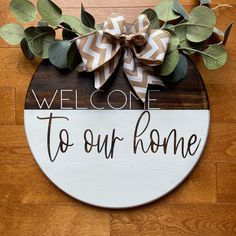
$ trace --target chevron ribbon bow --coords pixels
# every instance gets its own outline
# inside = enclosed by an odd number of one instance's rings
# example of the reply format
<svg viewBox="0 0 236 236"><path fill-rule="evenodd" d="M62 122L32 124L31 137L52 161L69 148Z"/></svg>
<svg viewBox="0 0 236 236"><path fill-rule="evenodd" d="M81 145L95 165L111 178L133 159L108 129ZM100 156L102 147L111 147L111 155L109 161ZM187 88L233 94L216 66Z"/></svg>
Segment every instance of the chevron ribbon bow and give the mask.
<svg viewBox="0 0 236 236"><path fill-rule="evenodd" d="M111 17L107 18L104 24L103 29L81 37L76 40L76 43L82 59L82 63L79 67L78 71L83 71L94 72L95 86L96 89L100 89L106 82L112 74L117 66L122 53L120 49L124 48L123 61L123 70L129 82L140 99L145 102L146 95L148 84L152 84L164 86L163 82L155 75L153 67L159 65L163 62L168 46L170 39L170 34L166 31L158 29L149 29L150 22L145 14L142 14L138 16L130 27L129 31L123 16L113 13Z"/></svg>

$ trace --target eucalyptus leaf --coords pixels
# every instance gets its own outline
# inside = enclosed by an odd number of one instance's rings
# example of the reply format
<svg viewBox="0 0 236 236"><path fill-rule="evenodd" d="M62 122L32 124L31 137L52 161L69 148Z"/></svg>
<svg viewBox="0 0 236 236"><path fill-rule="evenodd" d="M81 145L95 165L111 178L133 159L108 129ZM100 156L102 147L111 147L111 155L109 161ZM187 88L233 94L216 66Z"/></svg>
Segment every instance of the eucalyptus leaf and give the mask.
<svg viewBox="0 0 236 236"><path fill-rule="evenodd" d="M76 44L75 40L71 45L68 51L67 56L67 67L71 70L77 69L76 68L82 60L76 45Z"/></svg>
<svg viewBox="0 0 236 236"><path fill-rule="evenodd" d="M18 24L12 23L4 25L0 29L0 34L1 38L5 40L8 44L14 45L19 44L24 37L24 30L22 26Z"/></svg>
<svg viewBox="0 0 236 236"><path fill-rule="evenodd" d="M179 53L177 49L172 51L171 52L166 54L163 64L160 67L160 75L162 76L166 76L172 73L176 67L178 63L179 59Z"/></svg>
<svg viewBox="0 0 236 236"><path fill-rule="evenodd" d="M180 15L174 12L173 9L174 0L160 0L160 1L156 7L156 12L159 19L165 22L177 19L181 16Z"/></svg>
<svg viewBox="0 0 236 236"><path fill-rule="evenodd" d="M218 35L221 36L225 37L224 38L222 42L220 42L224 45L226 45L229 35L231 31L232 25L234 24L230 24L226 29L225 32L223 32L219 29L216 27L215 26L213 32Z"/></svg>
<svg viewBox="0 0 236 236"><path fill-rule="evenodd" d="M167 82L177 82L183 79L185 79L183 78L187 75L188 69L188 62L186 58L187 57L182 54L180 54L179 62L178 63L173 72L168 76L164 79Z"/></svg>
<svg viewBox="0 0 236 236"><path fill-rule="evenodd" d="M159 21L156 11L150 8L146 9L143 13L144 14L146 14L150 22L150 24L149 28L154 29L158 29L160 28Z"/></svg>
<svg viewBox="0 0 236 236"><path fill-rule="evenodd" d="M167 53L169 53L177 49L178 45L180 44L180 40L179 39L175 33L171 31L168 32L171 34L170 42L168 48Z"/></svg>
<svg viewBox="0 0 236 236"><path fill-rule="evenodd" d="M25 37L28 43L28 45L32 53L37 56L43 58L48 58L48 50L50 46L55 40L55 31L50 27L30 27L25 30Z"/></svg>
<svg viewBox="0 0 236 236"><path fill-rule="evenodd" d="M203 57L204 63L208 69L217 69L221 67L226 63L227 59L227 53L224 48L223 46L219 45L210 45L204 52Z"/></svg>
<svg viewBox="0 0 236 236"><path fill-rule="evenodd" d="M10 7L13 14L16 18L18 20L23 23L31 21L35 19L36 17L36 9L35 7L30 1L26 0L12 0L10 4Z"/></svg>
<svg viewBox="0 0 236 236"><path fill-rule="evenodd" d="M74 32L73 31L69 25L65 23L61 23L61 26L65 27L64 28L62 31L62 36L63 40L71 40L79 36Z"/></svg>
<svg viewBox="0 0 236 236"><path fill-rule="evenodd" d="M84 25L90 28L95 29L95 20L93 16L85 10L85 9L82 3L81 4L81 20Z"/></svg>
<svg viewBox="0 0 236 236"><path fill-rule="evenodd" d="M63 69L67 68L67 54L70 47L71 43L70 41L54 41L50 46L48 51L49 59L52 64L58 68Z"/></svg>
<svg viewBox="0 0 236 236"><path fill-rule="evenodd" d="M50 0L38 0L37 4L37 8L39 12L39 13L44 20L48 22L48 24L54 27L55 27L59 24L61 20L62 12L60 8L54 3Z"/></svg>
<svg viewBox="0 0 236 236"><path fill-rule="evenodd" d="M63 15L61 21L61 22L65 23L69 25L71 29L80 35L83 35L93 31L94 30L84 25L77 17L68 15Z"/></svg>
<svg viewBox="0 0 236 236"><path fill-rule="evenodd" d="M190 49L193 48L192 44L186 40L187 41L182 41L180 44L180 48L189 48L189 50L187 49L183 49L181 50L184 54L189 55L191 55L195 53L195 52Z"/></svg>
<svg viewBox="0 0 236 236"><path fill-rule="evenodd" d="M231 31L232 27L233 24L230 24L226 29L224 33L224 39L222 44L225 45L226 45L226 44L228 40L229 35Z"/></svg>
<svg viewBox="0 0 236 236"><path fill-rule="evenodd" d="M173 6L173 10L177 13L179 13L185 20L189 20L189 15L187 11L185 9L180 3L179 0L175 0Z"/></svg>
<svg viewBox="0 0 236 236"><path fill-rule="evenodd" d="M216 21L216 17L214 13L210 8L203 6L200 6L196 7L191 11L189 20L185 23L184 23L187 27L187 39L192 42L201 42L207 39L212 35L213 31Z"/></svg>
<svg viewBox="0 0 236 236"><path fill-rule="evenodd" d="M32 60L34 59L34 55L30 50L28 46L27 40L24 38L20 43L21 48L23 53L27 59Z"/></svg>
<svg viewBox="0 0 236 236"><path fill-rule="evenodd" d="M169 31L173 31L174 29L174 25L172 24L166 23L168 24L163 24L163 27L162 25L161 29L165 29Z"/></svg>
<svg viewBox="0 0 236 236"><path fill-rule="evenodd" d="M186 36L187 32L187 26L183 25L180 26L175 28L175 31L174 31L177 36L178 37L180 41L179 46L181 48L191 48L191 43L187 40ZM185 54L192 54L195 52L188 50L183 50L181 51Z"/></svg>
<svg viewBox="0 0 236 236"><path fill-rule="evenodd" d="M187 30L187 26L183 25L180 26L176 27L174 31L174 32L177 36L179 38L180 42L188 39L186 38Z"/></svg>

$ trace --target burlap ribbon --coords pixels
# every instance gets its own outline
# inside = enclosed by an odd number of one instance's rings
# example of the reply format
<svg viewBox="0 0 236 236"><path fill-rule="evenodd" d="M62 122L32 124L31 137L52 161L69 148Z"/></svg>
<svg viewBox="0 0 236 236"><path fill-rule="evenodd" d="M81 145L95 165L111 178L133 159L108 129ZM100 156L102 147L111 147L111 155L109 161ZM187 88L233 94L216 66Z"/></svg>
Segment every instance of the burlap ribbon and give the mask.
<svg viewBox="0 0 236 236"><path fill-rule="evenodd" d="M121 47L125 50L123 57L123 70L135 92L142 101L145 102L146 95L148 84L152 84L164 86L163 82L155 75L153 67L161 64L164 59L170 39L170 34L166 31L158 29L149 29L150 22L145 14L139 15L135 20L128 31L124 17L115 13L110 16L112 17L107 18L104 24L103 29L81 37L77 39L76 43L82 59L82 63L79 68L79 71L83 71L94 72L95 82L95 88L100 89L106 82L112 74L117 66L121 55Z"/></svg>

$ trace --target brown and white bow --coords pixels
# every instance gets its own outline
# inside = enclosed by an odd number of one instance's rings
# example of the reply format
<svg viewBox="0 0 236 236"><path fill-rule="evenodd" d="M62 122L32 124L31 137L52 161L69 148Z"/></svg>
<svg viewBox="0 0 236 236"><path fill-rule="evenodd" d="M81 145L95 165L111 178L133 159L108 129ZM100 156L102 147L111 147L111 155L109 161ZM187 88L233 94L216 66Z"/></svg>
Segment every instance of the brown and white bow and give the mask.
<svg viewBox="0 0 236 236"><path fill-rule="evenodd" d="M152 84L164 86L163 82L155 75L153 67L159 65L163 62L168 46L170 39L170 34L166 31L158 29L149 29L150 22L145 14L139 15L135 20L128 31L124 17L114 12L104 23L103 30L99 30L83 36L77 39L76 42L78 49L82 58L82 63L79 67L79 71L83 71L94 72L95 82L95 88L99 89L102 87L112 74L117 66L121 55L121 49L124 48L123 61L123 70L135 92L142 101L145 102L146 95L148 84Z"/></svg>

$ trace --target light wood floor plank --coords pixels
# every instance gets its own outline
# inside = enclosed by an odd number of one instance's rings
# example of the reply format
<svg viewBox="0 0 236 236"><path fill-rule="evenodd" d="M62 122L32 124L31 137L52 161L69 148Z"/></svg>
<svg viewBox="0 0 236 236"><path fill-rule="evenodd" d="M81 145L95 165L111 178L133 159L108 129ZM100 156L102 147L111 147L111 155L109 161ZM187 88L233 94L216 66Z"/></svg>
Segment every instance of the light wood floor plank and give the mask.
<svg viewBox="0 0 236 236"><path fill-rule="evenodd" d="M143 236L151 236L149 235L162 236L194 235L221 236L225 235L230 236L235 235L236 209L236 205L219 205L221 204L213 205L204 204L200 205L199 204L177 205L160 205L156 202L148 206L124 212L122 211L112 211L111 232L111 236L124 236L128 235Z"/></svg>
<svg viewBox="0 0 236 236"><path fill-rule="evenodd" d="M109 233L110 227L110 219L108 210L100 210L78 203L73 205L65 205L57 204L53 205L45 204L40 205L20 204L0 204L0 216L1 214L0 229L1 235L16 235L20 236L31 235L72 235L107 236L111 234Z"/></svg>
<svg viewBox="0 0 236 236"><path fill-rule="evenodd" d="M217 198L218 202L223 203L236 203L236 164L228 163L221 163L217 164L217 185L218 193Z"/></svg>
<svg viewBox="0 0 236 236"><path fill-rule="evenodd" d="M15 88L13 87L0 87L0 125L14 125L15 123Z"/></svg>

